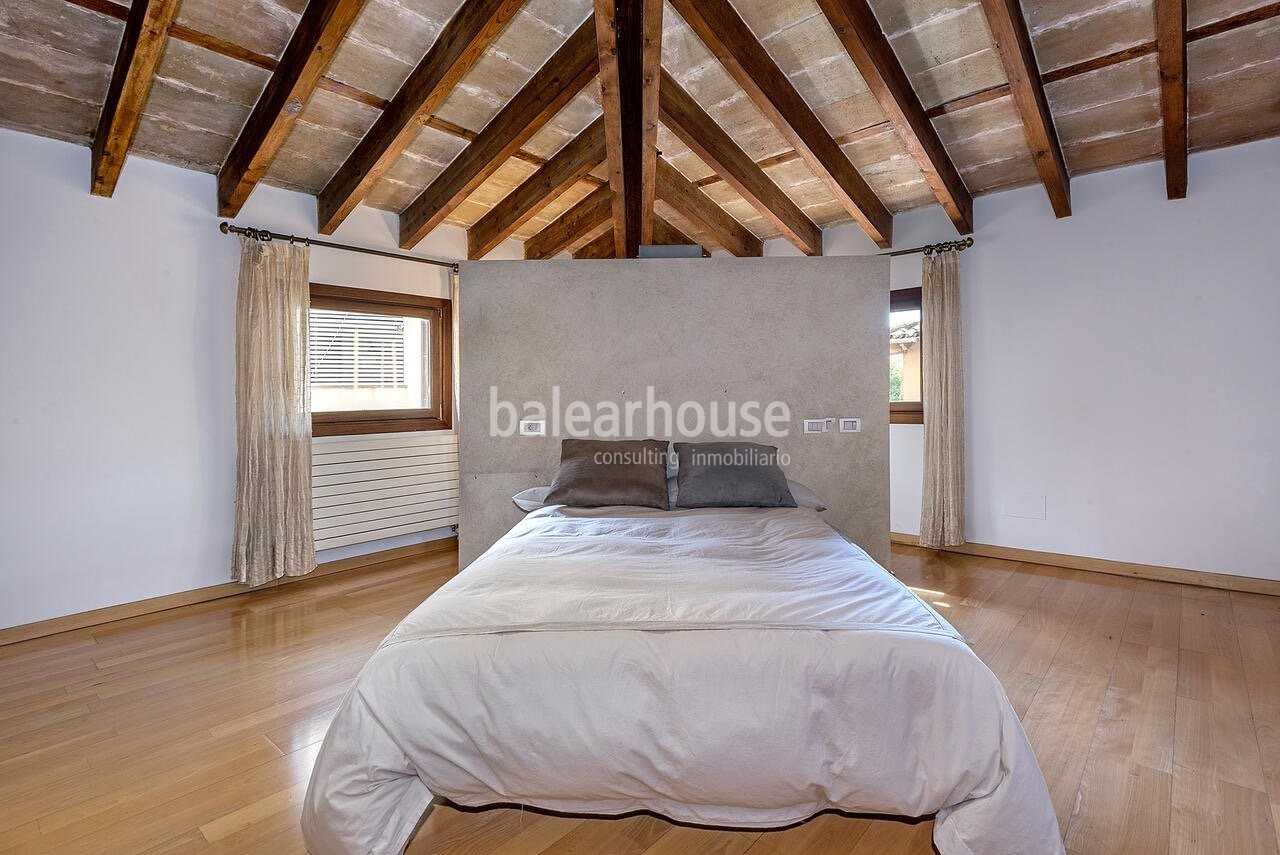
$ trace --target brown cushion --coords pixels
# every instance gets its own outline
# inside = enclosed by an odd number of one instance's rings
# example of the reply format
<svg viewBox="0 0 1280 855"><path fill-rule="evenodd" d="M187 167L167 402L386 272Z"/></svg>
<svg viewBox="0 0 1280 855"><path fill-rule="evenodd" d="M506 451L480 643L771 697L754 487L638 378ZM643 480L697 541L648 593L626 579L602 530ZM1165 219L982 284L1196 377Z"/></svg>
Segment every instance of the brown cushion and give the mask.
<svg viewBox="0 0 1280 855"><path fill-rule="evenodd" d="M711 442L707 443L675 443L675 449L679 463L677 479L677 506L685 508L716 507L796 507L796 503L788 487L784 473L778 465L777 447L747 442Z"/></svg>
<svg viewBox="0 0 1280 855"><path fill-rule="evenodd" d="M566 439L562 442L560 467L546 498L546 504L561 504L576 507L626 506L652 507L665 510L669 508L666 472L667 442L658 440L604 440Z"/></svg>

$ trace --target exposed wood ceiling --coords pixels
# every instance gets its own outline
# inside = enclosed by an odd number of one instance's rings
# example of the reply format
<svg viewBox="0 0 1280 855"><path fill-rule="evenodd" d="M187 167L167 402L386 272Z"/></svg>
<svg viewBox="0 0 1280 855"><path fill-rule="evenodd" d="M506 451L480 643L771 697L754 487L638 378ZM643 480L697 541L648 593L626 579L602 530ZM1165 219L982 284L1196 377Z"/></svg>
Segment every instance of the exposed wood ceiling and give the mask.
<svg viewBox="0 0 1280 855"><path fill-rule="evenodd" d="M972 230L972 196L1039 182L1058 216L1070 214L1069 176L1162 157L1170 199L1188 194L1186 153L1280 134L1280 2L1225 0L582 0L132 0L9 0L0 11L0 125L93 146L92 192L110 195L127 153L218 174L217 207L233 216L259 181L318 196L318 227L330 233L358 203L398 212L403 245L411 246L443 221L468 228L471 256L479 257L510 236L526 241L526 256L634 254L637 243L688 240L741 255L760 254L761 240L782 235L810 255L821 250L818 228L853 219L883 246L891 241L892 213L940 203L961 232Z"/></svg>

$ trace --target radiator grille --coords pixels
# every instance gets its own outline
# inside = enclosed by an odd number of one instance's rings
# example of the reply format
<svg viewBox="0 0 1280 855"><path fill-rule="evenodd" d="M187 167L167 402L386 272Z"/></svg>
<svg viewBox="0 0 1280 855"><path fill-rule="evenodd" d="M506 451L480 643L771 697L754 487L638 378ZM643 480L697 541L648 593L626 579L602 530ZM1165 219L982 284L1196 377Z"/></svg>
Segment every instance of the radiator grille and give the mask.
<svg viewBox="0 0 1280 855"><path fill-rule="evenodd" d="M457 436L453 433L431 432L403 433L376 435L313 438L313 526L317 551L435 529L457 524L458 471Z"/></svg>

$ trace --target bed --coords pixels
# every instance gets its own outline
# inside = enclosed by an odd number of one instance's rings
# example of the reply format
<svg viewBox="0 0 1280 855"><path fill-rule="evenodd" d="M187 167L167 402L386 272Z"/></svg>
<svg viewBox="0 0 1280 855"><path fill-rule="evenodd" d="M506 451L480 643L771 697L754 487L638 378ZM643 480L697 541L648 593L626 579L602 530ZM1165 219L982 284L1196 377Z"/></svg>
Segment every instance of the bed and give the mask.
<svg viewBox="0 0 1280 855"><path fill-rule="evenodd" d="M312 855L401 853L435 796L468 806L507 803L573 813L617 814L647 809L680 822L748 828L786 826L826 809L914 816L936 814L934 840L941 855L1062 853L1063 846L1046 786L1024 732L997 679L939 614L806 508L715 508L667 511L628 507L581 509L553 505L531 513L488 551L418 607L384 640L353 684L325 737L305 799L302 826Z"/></svg>

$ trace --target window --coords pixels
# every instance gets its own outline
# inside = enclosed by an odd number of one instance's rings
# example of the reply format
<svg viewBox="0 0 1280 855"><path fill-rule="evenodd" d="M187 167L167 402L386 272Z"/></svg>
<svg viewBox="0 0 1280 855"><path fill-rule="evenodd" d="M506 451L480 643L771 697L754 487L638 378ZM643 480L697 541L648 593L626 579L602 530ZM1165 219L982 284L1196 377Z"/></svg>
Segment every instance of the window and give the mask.
<svg viewBox="0 0 1280 855"><path fill-rule="evenodd" d="M894 424L923 424L922 388L921 288L891 290L889 367L890 379L890 422Z"/></svg>
<svg viewBox="0 0 1280 855"><path fill-rule="evenodd" d="M312 283L309 319L309 375L314 436L449 429L452 421L452 377L451 306L449 300Z"/></svg>

